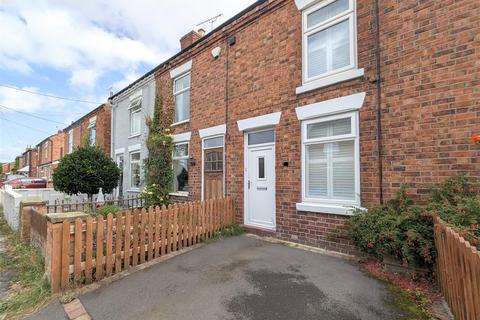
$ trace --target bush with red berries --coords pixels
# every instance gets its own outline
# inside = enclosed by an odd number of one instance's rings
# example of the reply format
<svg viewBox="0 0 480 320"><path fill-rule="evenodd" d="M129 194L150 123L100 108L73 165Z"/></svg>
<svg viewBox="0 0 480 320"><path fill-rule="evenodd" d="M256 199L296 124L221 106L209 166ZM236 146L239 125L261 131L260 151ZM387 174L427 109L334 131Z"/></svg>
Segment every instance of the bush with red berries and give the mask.
<svg viewBox="0 0 480 320"><path fill-rule="evenodd" d="M403 266L412 266L426 268L433 271L436 255L433 234L433 218L424 208L413 205L411 198L408 194L408 188L404 185L387 204L373 206L365 210L356 210L355 214L349 221L349 235L359 249L380 258L387 256L392 256L401 261Z"/></svg>
<svg viewBox="0 0 480 320"><path fill-rule="evenodd" d="M420 207L413 205L405 185L396 193L395 197L385 205L377 205L364 210L356 210L354 215L349 221L349 235L359 249L370 254L380 257L391 256L395 257L405 265L427 268L433 271L436 255L434 240L433 216L438 215L444 221L450 225L464 238L480 250L480 195L478 183L475 179L461 176L448 179L444 182L435 186L431 191L429 205Z"/></svg>
<svg viewBox="0 0 480 320"><path fill-rule="evenodd" d="M431 195L431 201L429 207L429 211L440 216L441 219L453 227L457 232L474 246L480 250L480 195L478 182L473 178L468 178L464 176L459 176L448 180L433 189Z"/></svg>

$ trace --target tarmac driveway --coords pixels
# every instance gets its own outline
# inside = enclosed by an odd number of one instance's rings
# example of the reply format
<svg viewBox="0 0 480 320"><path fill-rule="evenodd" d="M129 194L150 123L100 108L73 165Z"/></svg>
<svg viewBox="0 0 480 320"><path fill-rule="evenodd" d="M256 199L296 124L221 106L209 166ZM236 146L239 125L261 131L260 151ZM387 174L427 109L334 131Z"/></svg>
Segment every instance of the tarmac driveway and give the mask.
<svg viewBox="0 0 480 320"><path fill-rule="evenodd" d="M347 261L342 259L266 242L247 236L239 236L212 243L139 272L80 297L81 301L93 319L173 319L177 320L248 319L256 320L283 319L320 319L324 320L337 319L351 320L358 319L395 319L398 314L390 302L391 298L385 285L378 281L368 277ZM54 305L43 310L37 319L44 317L51 319L57 318L58 311Z"/></svg>

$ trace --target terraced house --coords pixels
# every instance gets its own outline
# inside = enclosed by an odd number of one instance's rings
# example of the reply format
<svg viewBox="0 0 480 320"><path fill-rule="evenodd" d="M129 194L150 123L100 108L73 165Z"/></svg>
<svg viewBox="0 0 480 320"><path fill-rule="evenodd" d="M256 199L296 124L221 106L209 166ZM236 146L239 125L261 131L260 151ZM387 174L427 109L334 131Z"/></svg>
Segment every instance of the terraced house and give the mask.
<svg viewBox="0 0 480 320"><path fill-rule="evenodd" d="M37 167L37 176L40 178L44 178L48 180L51 187L51 181L53 177L53 173L55 169L58 165L59 161L64 155L64 150L65 133L62 131L58 131L57 133L45 139L38 144L37 145L37 161L36 159Z"/></svg>
<svg viewBox="0 0 480 320"><path fill-rule="evenodd" d="M84 116L80 118L64 129L65 136L64 149L66 153L70 153L84 142L88 143L91 145L96 146L103 150L105 153L110 154L111 134L110 136L111 126L111 105L107 103L99 106Z"/></svg>
<svg viewBox="0 0 480 320"><path fill-rule="evenodd" d="M119 197L126 196L134 196L139 194L144 185L142 172L143 160L146 156L148 152L145 142L146 142L148 131L146 124L146 118L153 115L155 96L155 85L153 74L145 76L140 80L110 98L112 104L111 141L111 153L112 157L121 170L120 180L117 188L114 194Z"/></svg>
<svg viewBox="0 0 480 320"><path fill-rule="evenodd" d="M28 177L36 177L37 175L37 148L27 147L24 153L20 156L18 172L27 176Z"/></svg>
<svg viewBox="0 0 480 320"><path fill-rule="evenodd" d="M142 142L118 144L116 135L115 104L122 110L125 141L136 127L136 101L144 92L139 90L154 77L156 88L147 95L149 102L154 94L163 97L164 115L170 119L176 145L173 155L174 181L174 199L180 201L206 199L220 195L229 195L235 199L236 221L254 230L260 230L284 239L344 252L352 251L351 243L339 234L353 208L386 201L404 183L409 183L419 202L423 200L431 184L461 172L478 175L479 148L469 142L469 137L479 126L479 66L480 2L473 0L446 1L302 0L260 0L207 34L193 31L181 39L181 51L114 96L114 124L113 153L129 160L129 187L138 187L132 180L134 152L142 149Z"/></svg>

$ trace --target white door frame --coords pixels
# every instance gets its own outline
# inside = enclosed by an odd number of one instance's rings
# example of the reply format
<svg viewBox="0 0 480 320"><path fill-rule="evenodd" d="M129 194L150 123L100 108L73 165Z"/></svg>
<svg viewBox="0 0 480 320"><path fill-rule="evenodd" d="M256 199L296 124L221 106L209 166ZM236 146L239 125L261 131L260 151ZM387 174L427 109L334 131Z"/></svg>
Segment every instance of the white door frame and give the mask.
<svg viewBox="0 0 480 320"><path fill-rule="evenodd" d="M117 197L117 199L120 195L120 191L121 192L123 196L124 190L123 191L124 186L124 182L125 174L124 176L125 164L125 159L124 152L120 152L115 154L115 162L118 168L119 164L119 157L121 157L123 158L122 162L121 182L121 187L120 185L118 186L117 187L115 191L115 197ZM122 188L122 190L119 189Z"/></svg>
<svg viewBox="0 0 480 320"><path fill-rule="evenodd" d="M276 136L276 132L275 128L271 127L269 128L264 128L256 130L248 131L244 131L244 190L244 224L248 226L248 209L249 211L248 202L248 174L247 170L248 166L248 157L250 149L261 149L262 147L266 147L273 146L273 170L274 196L275 200L273 204L274 216L275 216L273 228L263 227L252 225L251 226L256 228L260 228L276 231L276 142L275 144ZM258 144L251 146L248 145L248 134L255 133L265 131L269 131L274 130L274 141L269 143Z"/></svg>

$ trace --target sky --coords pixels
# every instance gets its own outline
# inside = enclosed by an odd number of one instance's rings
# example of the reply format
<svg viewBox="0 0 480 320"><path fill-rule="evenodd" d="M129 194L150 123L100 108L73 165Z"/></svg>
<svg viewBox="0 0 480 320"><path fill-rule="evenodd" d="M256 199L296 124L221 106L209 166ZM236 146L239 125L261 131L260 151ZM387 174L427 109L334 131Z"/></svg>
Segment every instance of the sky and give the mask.
<svg viewBox="0 0 480 320"><path fill-rule="evenodd" d="M0 162L10 162L30 145L34 146L50 135L64 128L105 101L111 91L117 92L180 50L179 38L190 31L202 27L208 32L212 26L208 23L197 28L196 24L219 14L223 15L213 24L214 28L254 2L254 0L230 0L226 1L202 0L82 0L0 0ZM93 102L83 103L51 98L9 88L13 87L35 92Z"/></svg>

